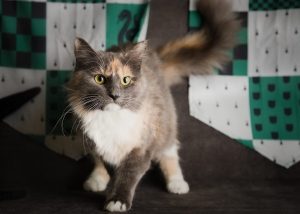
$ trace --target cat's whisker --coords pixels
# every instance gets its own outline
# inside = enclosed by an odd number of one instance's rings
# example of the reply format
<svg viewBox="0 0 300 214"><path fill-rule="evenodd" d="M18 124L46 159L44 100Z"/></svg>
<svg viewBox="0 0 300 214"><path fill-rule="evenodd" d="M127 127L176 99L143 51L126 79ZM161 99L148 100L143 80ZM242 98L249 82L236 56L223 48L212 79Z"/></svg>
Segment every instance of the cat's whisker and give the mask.
<svg viewBox="0 0 300 214"><path fill-rule="evenodd" d="M86 101L88 104L89 101L94 100L98 97L84 97L86 98L82 98L81 101L83 101L83 104L86 104Z"/></svg>
<svg viewBox="0 0 300 214"><path fill-rule="evenodd" d="M95 104L88 109L88 111L91 111L96 109L95 106L96 108L99 104L97 101Z"/></svg>
<svg viewBox="0 0 300 214"><path fill-rule="evenodd" d="M56 129L58 125L61 121L62 120L64 115L70 113L72 111L71 106L72 105L68 104L63 111L62 114L57 121L52 129L51 128L50 135L52 135L55 130Z"/></svg>
<svg viewBox="0 0 300 214"><path fill-rule="evenodd" d="M78 130L80 127L81 124L82 126L81 121L78 117L78 123L75 131L76 131L77 134L78 132Z"/></svg>
<svg viewBox="0 0 300 214"><path fill-rule="evenodd" d="M73 130L75 131L75 135L78 131L78 127L80 123L80 120L77 116L72 126L71 133L72 136L73 134ZM76 127L74 130L75 125L76 125ZM77 123L77 125L75 124Z"/></svg>
<svg viewBox="0 0 300 214"><path fill-rule="evenodd" d="M95 98L89 98L82 101L85 101L81 104L85 105L96 101L98 100Z"/></svg>
<svg viewBox="0 0 300 214"><path fill-rule="evenodd" d="M85 134L83 132L82 136L83 136L82 140L83 140L82 144L83 144L84 153L88 153L87 152L85 145Z"/></svg>
<svg viewBox="0 0 300 214"><path fill-rule="evenodd" d="M70 109L69 111L64 114L63 115L61 122L61 129L63 136L67 136L66 135L64 131L64 121L67 115L68 114L72 111L74 110Z"/></svg>

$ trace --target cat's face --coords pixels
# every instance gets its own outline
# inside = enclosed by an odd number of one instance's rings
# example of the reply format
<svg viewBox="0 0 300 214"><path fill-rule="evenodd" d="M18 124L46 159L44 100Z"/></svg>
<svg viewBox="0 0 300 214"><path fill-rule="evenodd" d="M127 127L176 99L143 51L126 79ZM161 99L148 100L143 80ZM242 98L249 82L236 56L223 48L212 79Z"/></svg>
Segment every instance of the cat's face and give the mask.
<svg viewBox="0 0 300 214"><path fill-rule="evenodd" d="M69 94L69 101L73 107L75 107L84 111L104 110L107 105L113 103L118 105L121 107L134 110L138 108L142 101L143 86L141 68L142 59L145 51L145 43L139 43L120 52L95 52L83 39L77 39L75 43L75 50L76 64L74 73L67 87Z"/></svg>

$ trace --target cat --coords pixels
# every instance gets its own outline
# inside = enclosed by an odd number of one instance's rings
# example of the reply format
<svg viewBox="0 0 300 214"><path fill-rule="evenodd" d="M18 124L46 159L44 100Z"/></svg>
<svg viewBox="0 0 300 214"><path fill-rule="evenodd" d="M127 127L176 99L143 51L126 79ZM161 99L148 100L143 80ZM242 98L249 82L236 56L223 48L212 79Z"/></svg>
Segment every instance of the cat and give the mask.
<svg viewBox="0 0 300 214"><path fill-rule="evenodd" d="M93 50L85 40L78 37L75 41L75 51L76 65L71 78L67 86L68 100L76 117L80 120L82 131L89 144L89 149L95 161L95 167L89 177L84 184L84 189L97 192L106 190L107 194L104 208L109 211L123 212L131 208L136 187L139 181L149 168L152 161L158 163L165 178L168 192L179 194L189 193L189 185L185 180L179 163L178 150L180 143L177 137L177 125L176 110L170 90L171 86L180 83L180 79L191 74L209 74L215 68L221 68L227 60L227 51L234 46L236 33L239 28L239 22L231 10L231 6L226 0L202 0L197 3L197 8L201 14L205 24L202 29L170 42L155 50L151 50L147 45L147 41L116 47L105 52ZM114 172L112 177L108 174L104 162L114 166Z"/></svg>

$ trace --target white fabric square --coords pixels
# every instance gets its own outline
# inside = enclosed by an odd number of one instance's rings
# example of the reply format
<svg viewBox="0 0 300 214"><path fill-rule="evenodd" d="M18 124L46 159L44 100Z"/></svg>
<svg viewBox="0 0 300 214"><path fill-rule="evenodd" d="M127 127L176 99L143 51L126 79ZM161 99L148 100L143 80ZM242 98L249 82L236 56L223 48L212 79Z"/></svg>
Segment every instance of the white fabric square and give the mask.
<svg viewBox="0 0 300 214"><path fill-rule="evenodd" d="M116 3L131 4L140 4L149 2L149 0L106 0L106 3Z"/></svg>
<svg viewBox="0 0 300 214"><path fill-rule="evenodd" d="M248 66L249 64L248 72L250 76L289 76L300 75L300 29L300 9L292 9L290 10L262 11L249 12L249 61Z"/></svg>
<svg viewBox="0 0 300 214"><path fill-rule="evenodd" d="M279 140L253 140L253 145L256 151L257 151L268 158L269 159L284 167L288 168L296 163L300 160L300 143L299 141L289 140L277 141Z"/></svg>
<svg viewBox="0 0 300 214"><path fill-rule="evenodd" d="M5 97L15 93L22 92L31 88L36 87L40 87L41 91L38 95L31 100L26 103L19 109L15 112L4 119L4 121L15 129L21 132L26 134L41 135L45 135L45 100L46 92L45 88L46 82L46 71L44 70L15 69L1 67L0 72L0 76L2 80L1 85L0 97Z"/></svg>
<svg viewBox="0 0 300 214"><path fill-rule="evenodd" d="M75 160L79 160L80 159L87 154L86 148L85 147L84 140L81 135L73 136L53 136L47 135L45 141L45 145L50 149L55 152L59 154L62 154L66 156Z"/></svg>
<svg viewBox="0 0 300 214"><path fill-rule="evenodd" d="M106 41L106 8L104 3L78 3L74 4L70 3L51 3L47 3L47 70L72 70L74 66L74 43L75 37L80 37L84 39L96 50L104 50Z"/></svg>
<svg viewBox="0 0 300 214"><path fill-rule="evenodd" d="M233 10L237 12L245 12L249 10L249 0L231 0L233 4Z"/></svg>
<svg viewBox="0 0 300 214"><path fill-rule="evenodd" d="M249 7L248 4L249 6L249 0L226 0L230 2L231 2L233 7L233 11L240 12L244 12L248 11ZM199 0L190 0L189 3L189 11L195 11L196 9L196 2Z"/></svg>
<svg viewBox="0 0 300 214"><path fill-rule="evenodd" d="M196 4L197 0L189 0L189 11L196 11Z"/></svg>
<svg viewBox="0 0 300 214"><path fill-rule="evenodd" d="M147 7L145 16L144 21L142 24L142 27L139 34L138 41L144 41L146 38L148 26L149 20L150 6L148 5Z"/></svg>
<svg viewBox="0 0 300 214"><path fill-rule="evenodd" d="M211 126L232 138L245 140L252 139L252 136L250 120L250 107L248 95L248 77L220 76L190 76L189 98L190 114L205 123Z"/></svg>

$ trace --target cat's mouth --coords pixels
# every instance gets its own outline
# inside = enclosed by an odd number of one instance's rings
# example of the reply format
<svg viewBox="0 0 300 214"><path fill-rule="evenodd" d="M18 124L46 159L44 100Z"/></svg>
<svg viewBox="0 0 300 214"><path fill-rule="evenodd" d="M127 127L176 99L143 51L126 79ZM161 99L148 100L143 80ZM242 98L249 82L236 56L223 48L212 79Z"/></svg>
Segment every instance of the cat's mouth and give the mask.
<svg viewBox="0 0 300 214"><path fill-rule="evenodd" d="M121 102L119 101L121 100L115 99L117 100L110 99L110 100L102 104L99 104L98 109L102 110L106 110L111 108L111 106L118 106L118 108L121 108L122 106Z"/></svg>
<svg viewBox="0 0 300 214"><path fill-rule="evenodd" d="M121 109L121 106L117 104L113 103L109 103L111 104L106 105L103 110L106 111L116 111Z"/></svg>
<svg viewBox="0 0 300 214"><path fill-rule="evenodd" d="M124 103L122 103L122 99L116 98L114 99L110 97L105 99L103 99L96 97L98 98L89 99L85 99L85 98L81 100L81 103L85 110L86 109L88 111L101 110L105 110L110 107L107 107L112 105L119 106L121 109Z"/></svg>
<svg viewBox="0 0 300 214"><path fill-rule="evenodd" d="M122 103L120 98L119 97L115 97L110 99L111 102L106 105L109 105L111 103L120 105L120 107Z"/></svg>

